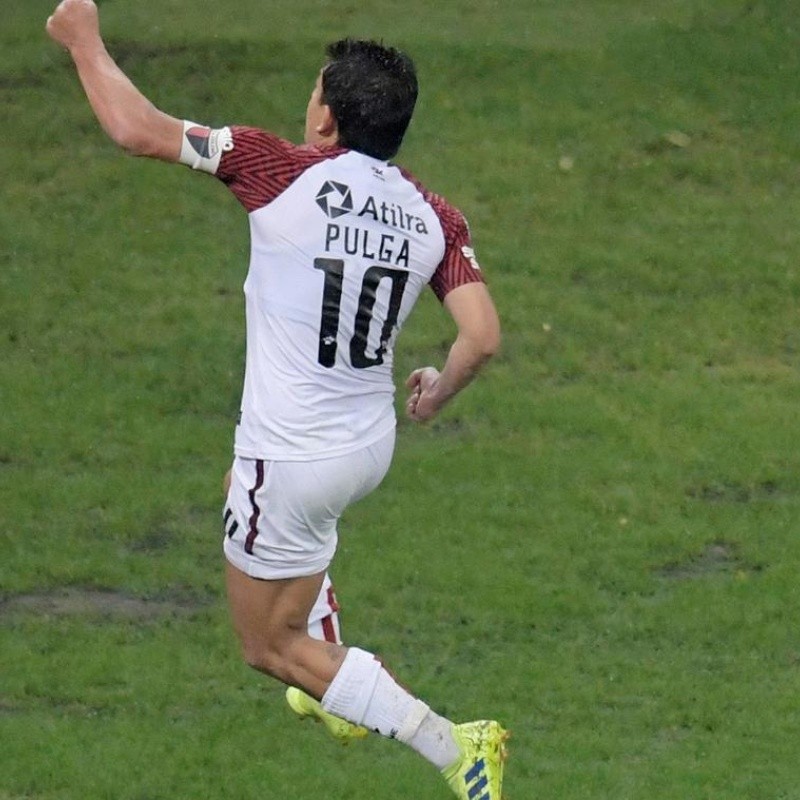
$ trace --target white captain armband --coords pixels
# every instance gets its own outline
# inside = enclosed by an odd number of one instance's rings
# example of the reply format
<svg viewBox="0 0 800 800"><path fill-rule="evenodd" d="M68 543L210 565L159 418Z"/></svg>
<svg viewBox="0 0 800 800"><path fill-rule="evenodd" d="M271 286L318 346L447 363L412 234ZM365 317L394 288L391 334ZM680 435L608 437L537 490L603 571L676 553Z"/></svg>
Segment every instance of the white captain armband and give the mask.
<svg viewBox="0 0 800 800"><path fill-rule="evenodd" d="M183 135L181 145L180 162L196 170L200 170L212 174L216 174L223 152L232 151L234 146L233 137L230 128L213 129L185 120L183 124Z"/></svg>

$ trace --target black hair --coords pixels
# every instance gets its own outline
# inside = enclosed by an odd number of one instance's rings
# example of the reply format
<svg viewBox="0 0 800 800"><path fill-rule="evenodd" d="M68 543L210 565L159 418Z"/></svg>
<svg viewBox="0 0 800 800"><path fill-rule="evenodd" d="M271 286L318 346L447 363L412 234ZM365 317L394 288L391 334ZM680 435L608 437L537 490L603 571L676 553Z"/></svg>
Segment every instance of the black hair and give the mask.
<svg viewBox="0 0 800 800"><path fill-rule="evenodd" d="M413 113L418 93L418 85L414 64L408 56L379 42L346 38L328 45L326 51L329 61L322 71L322 101L329 106L337 124L339 145L385 161L397 154Z"/></svg>

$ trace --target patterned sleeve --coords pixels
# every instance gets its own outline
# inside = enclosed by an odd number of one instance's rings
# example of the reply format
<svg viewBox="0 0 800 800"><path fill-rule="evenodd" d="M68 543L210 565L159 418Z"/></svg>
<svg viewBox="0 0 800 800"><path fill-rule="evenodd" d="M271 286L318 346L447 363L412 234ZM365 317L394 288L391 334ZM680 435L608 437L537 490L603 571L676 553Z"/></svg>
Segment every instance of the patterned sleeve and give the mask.
<svg viewBox="0 0 800 800"><path fill-rule="evenodd" d="M448 292L464 284L485 281L471 245L471 238L468 224L462 213L451 206L441 203L437 209L445 233L445 254L430 282L431 287L439 300L443 301Z"/></svg>
<svg viewBox="0 0 800 800"><path fill-rule="evenodd" d="M307 166L302 149L266 131L257 128L241 126L231 126L233 146L222 154L216 175L233 193L244 207L250 212L266 205L280 194Z"/></svg>

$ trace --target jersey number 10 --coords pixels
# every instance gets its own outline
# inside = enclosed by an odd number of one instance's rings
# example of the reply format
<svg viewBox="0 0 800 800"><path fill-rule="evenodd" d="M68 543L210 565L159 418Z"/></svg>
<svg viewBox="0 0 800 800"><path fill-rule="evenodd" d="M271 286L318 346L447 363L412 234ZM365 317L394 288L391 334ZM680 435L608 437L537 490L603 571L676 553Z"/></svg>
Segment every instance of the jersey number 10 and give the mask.
<svg viewBox="0 0 800 800"><path fill-rule="evenodd" d="M383 357L398 319L403 294L408 276L407 272L380 266L370 266L364 274L354 325L354 332L350 342L350 360L353 367L361 369L383 364ZM318 362L327 369L335 365L345 263L343 259L315 258L313 267L322 271L325 275L319 339ZM370 328L374 318L374 309L379 285L385 277L391 280L391 290L386 318L382 324L380 341L373 357L366 353Z"/></svg>

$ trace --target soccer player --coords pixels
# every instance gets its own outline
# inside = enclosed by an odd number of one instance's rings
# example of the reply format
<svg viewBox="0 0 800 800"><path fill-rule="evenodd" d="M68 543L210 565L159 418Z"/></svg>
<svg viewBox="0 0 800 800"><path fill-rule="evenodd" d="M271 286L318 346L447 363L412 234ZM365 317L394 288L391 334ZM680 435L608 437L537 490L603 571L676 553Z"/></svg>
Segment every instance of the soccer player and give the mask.
<svg viewBox="0 0 800 800"><path fill-rule="evenodd" d="M90 0L63 0L46 23L49 35L69 51L93 111L109 137L129 153L181 164L215 176L231 190L248 213L252 253L244 287L247 340L243 398L236 432L231 483L224 510L227 593L233 621L248 664L298 690L292 704L300 714L323 713L405 743L438 768L461 800L501 800L505 732L495 720L452 724L399 685L372 653L309 635L309 625L337 544L337 521L346 507L376 488L389 468L395 439L392 357L396 335L423 289L429 284L455 322L456 336L442 368L422 367L409 375L406 413L413 421L428 421L470 381L499 345L499 322L472 248L463 215L389 161L398 151L416 103L417 81L413 64L404 54L373 42L343 40L330 45L307 104L304 143L300 147L254 127L234 126L215 129L172 117L153 106L110 58L101 36L96 5Z"/></svg>

